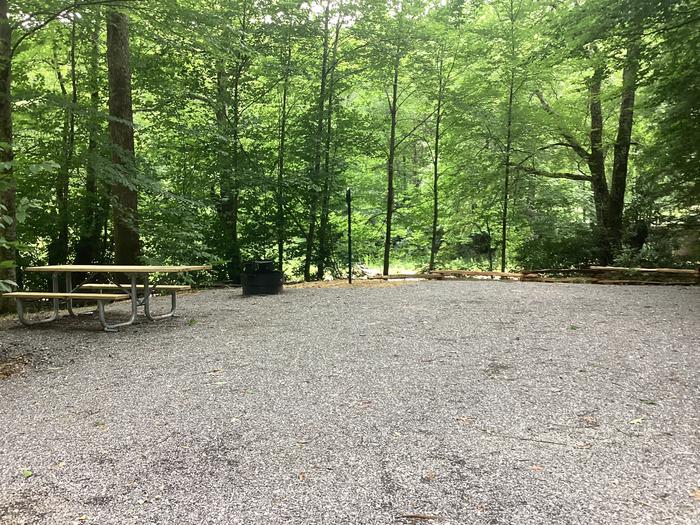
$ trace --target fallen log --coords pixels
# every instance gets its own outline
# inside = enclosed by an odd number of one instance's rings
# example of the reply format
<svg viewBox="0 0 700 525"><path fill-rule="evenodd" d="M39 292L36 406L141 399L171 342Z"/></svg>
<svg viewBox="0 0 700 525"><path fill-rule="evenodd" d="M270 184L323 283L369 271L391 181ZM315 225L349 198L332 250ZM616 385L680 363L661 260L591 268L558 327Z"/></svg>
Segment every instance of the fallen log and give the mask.
<svg viewBox="0 0 700 525"><path fill-rule="evenodd" d="M619 285L643 285L666 286L689 286L696 285L698 284L691 281L662 281L640 280L630 280L608 279L596 279L589 281L594 284Z"/></svg>
<svg viewBox="0 0 700 525"><path fill-rule="evenodd" d="M585 284L593 282L590 277L565 277L561 278L553 277L548 277L526 276L520 281L525 282L530 282L553 283L566 283Z"/></svg>
<svg viewBox="0 0 700 525"><path fill-rule="evenodd" d="M518 279L522 277L522 273L501 272L493 271L477 271L455 270L435 270L430 273L436 275L459 277L461 276L466 277L477 276L496 277L513 278Z"/></svg>
<svg viewBox="0 0 700 525"><path fill-rule="evenodd" d="M645 273L659 273L680 274L697 276L700 275L700 271L696 269L659 268L631 268L625 267L603 266L591 266L589 270L600 272L614 272Z"/></svg>
<svg viewBox="0 0 700 525"><path fill-rule="evenodd" d="M561 269L544 269L526 270L522 270L521 273L526 277L530 275L541 274L557 274L580 273L594 273L588 268L577 269L567 268Z"/></svg>
<svg viewBox="0 0 700 525"><path fill-rule="evenodd" d="M425 279L440 280L444 278L444 275L424 274L391 274L389 275L381 275L370 277L369 276L368 280L380 280L403 279Z"/></svg>

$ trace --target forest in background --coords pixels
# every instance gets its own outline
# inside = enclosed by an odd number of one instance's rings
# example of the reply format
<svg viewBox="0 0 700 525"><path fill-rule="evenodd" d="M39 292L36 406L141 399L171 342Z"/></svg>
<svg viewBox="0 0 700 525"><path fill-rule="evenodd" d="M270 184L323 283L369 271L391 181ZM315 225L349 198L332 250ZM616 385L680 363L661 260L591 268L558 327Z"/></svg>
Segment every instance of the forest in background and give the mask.
<svg viewBox="0 0 700 525"><path fill-rule="evenodd" d="M62 263L209 263L216 267L208 279L238 281L243 260L274 258L290 278L318 279L343 275L347 256L345 190L352 187L354 261L389 272L399 268L505 269L578 266L590 264L689 266L698 264L700 217L700 2L694 0L323 0L304 2L267 0L0 0L0 286L6 289L22 278L16 267Z"/></svg>

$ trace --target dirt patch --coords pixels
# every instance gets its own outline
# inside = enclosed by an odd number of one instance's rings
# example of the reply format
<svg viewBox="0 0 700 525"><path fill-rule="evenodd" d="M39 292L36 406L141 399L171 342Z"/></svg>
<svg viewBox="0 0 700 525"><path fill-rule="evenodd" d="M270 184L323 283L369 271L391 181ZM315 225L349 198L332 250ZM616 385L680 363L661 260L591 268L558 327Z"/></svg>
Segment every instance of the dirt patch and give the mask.
<svg viewBox="0 0 700 525"><path fill-rule="evenodd" d="M492 379L497 377L501 375L507 371L511 368L509 365L503 363L492 361L487 366L484 371L487 377Z"/></svg>
<svg viewBox="0 0 700 525"><path fill-rule="evenodd" d="M20 373L31 363L31 359L25 355L17 356L0 361L0 379L6 379L16 374Z"/></svg>

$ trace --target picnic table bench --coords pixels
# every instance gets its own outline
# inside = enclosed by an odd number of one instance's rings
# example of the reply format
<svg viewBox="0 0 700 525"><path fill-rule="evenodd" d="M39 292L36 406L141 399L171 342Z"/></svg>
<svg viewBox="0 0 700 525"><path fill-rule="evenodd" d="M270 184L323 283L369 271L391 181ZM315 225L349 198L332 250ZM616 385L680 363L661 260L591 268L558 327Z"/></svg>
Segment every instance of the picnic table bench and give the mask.
<svg viewBox="0 0 700 525"><path fill-rule="evenodd" d="M19 321L26 326L31 326L55 321L59 316L61 301L65 301L69 315L74 316L73 301L97 302L99 320L105 331L115 331L119 328L133 324L137 318L139 306L143 306L145 315L151 321L173 317L177 306L177 292L191 289L186 285L166 285L149 282L149 275L161 273L178 273L212 269L208 266L104 265L51 265L39 267L28 267L24 271L52 273L52 292L22 291L3 294L16 300ZM110 303L131 300L131 314L128 320L111 324L106 320L105 306ZM31 320L27 318L24 305L25 301L41 301L50 299L53 303L53 312L47 319ZM171 311L156 315L151 311L150 297L160 293L166 293L171 295ZM72 280L75 273L88 275L85 280L74 287ZM59 291L59 276L65 274L65 292ZM91 282L99 275L106 277L106 282Z"/></svg>

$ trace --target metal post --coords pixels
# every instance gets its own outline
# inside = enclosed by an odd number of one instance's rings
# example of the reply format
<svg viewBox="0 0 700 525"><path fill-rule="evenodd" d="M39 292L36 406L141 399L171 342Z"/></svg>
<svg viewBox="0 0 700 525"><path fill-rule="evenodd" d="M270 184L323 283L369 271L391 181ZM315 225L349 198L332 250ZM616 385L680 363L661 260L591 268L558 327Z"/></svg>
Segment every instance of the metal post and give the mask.
<svg viewBox="0 0 700 525"><path fill-rule="evenodd" d="M59 273L55 271L52 275L52 289L54 293L60 293L59 284ZM54 297L53 302L53 309L54 313L58 318L58 314L60 306L60 299Z"/></svg>
<svg viewBox="0 0 700 525"><path fill-rule="evenodd" d="M137 283L138 276L135 272L130 274L128 274L131 280L129 293L131 301L131 316L127 321L111 325L106 321L105 306L105 300L98 300L98 317L103 327L106 332L115 332L119 327L128 326L134 323L137 317L138 306Z"/></svg>
<svg viewBox="0 0 700 525"><path fill-rule="evenodd" d="M348 187L346 191L346 197L348 220L348 280L349 284L352 284L352 216L351 212L352 210L351 205L352 197L351 193L351 189Z"/></svg>
<svg viewBox="0 0 700 525"><path fill-rule="evenodd" d="M65 276L66 286L66 293L74 293L72 282L72 273L67 271ZM76 317L76 316L73 310L73 301L71 298L67 298L66 302L67 304L67 308L68 312L71 317Z"/></svg>

